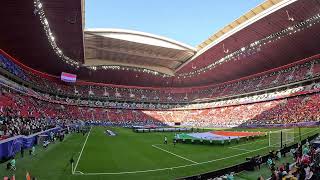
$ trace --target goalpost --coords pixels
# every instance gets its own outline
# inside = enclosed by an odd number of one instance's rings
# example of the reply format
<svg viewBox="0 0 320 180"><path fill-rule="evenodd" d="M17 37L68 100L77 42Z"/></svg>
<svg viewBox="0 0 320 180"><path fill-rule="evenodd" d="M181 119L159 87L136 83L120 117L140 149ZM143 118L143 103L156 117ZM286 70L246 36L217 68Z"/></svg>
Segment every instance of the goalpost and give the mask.
<svg viewBox="0 0 320 180"><path fill-rule="evenodd" d="M282 129L280 130L274 131L270 131L269 134L269 147L276 147L280 148L286 144L288 145L292 143L294 143L294 139L295 137L294 133L294 129Z"/></svg>

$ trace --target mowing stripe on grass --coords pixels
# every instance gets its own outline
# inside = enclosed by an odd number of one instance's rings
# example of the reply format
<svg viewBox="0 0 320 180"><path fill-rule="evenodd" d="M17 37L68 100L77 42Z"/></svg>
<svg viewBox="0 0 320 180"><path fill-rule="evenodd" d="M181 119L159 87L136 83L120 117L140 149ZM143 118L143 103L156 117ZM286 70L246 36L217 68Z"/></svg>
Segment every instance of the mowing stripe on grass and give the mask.
<svg viewBox="0 0 320 180"><path fill-rule="evenodd" d="M218 161L229 159L235 157L236 157L247 154L253 152L268 148L269 148L269 146L265 146L267 147L264 147L254 150L238 154L231 156L211 160L202 162L195 164L196 163L191 164L178 166L172 167L163 168L155 169L144 170L136 171L117 172L105 173L104 172L100 173L93 173L75 174L76 175L112 175L131 174L139 173L143 173L159 171L170 170L182 168L194 166L205 164Z"/></svg>
<svg viewBox="0 0 320 180"><path fill-rule="evenodd" d="M195 164L196 164L198 163L194 161L184 157L171 152L157 146L157 145L153 145L151 146L160 150L168 153L175 156L180 158L186 160Z"/></svg>
<svg viewBox="0 0 320 180"><path fill-rule="evenodd" d="M155 169L144 170L134 171L114 172L110 172L108 173L104 172L98 173L92 173L74 174L75 175L83 175L87 176L104 175L115 175L130 174L143 173L160 171L171 170L183 168L188 167L196 166L213 162L224 160L240 156L248 154L254 152L269 148L269 146L267 146L253 150L230 156L216 159L211 160L197 163L172 167L163 168ZM316 130L309 131L305 133L301 134L302 136L308 134L317 130L320 130L318 129L314 129ZM294 137L299 137L298 135Z"/></svg>
<svg viewBox="0 0 320 180"><path fill-rule="evenodd" d="M253 142L242 144L231 146L232 147L236 147L243 146L251 144L254 144L258 142L266 141L269 139L263 139L261 140L257 140Z"/></svg>
<svg viewBox="0 0 320 180"><path fill-rule="evenodd" d="M83 145L79 156L73 171L73 175L75 172L77 167L83 152L85 146L87 142L87 141L92 129L92 127L91 127L87 136Z"/></svg>
<svg viewBox="0 0 320 180"><path fill-rule="evenodd" d="M74 164L73 166L73 162L71 165L71 174L73 174L74 173L73 168Z"/></svg>

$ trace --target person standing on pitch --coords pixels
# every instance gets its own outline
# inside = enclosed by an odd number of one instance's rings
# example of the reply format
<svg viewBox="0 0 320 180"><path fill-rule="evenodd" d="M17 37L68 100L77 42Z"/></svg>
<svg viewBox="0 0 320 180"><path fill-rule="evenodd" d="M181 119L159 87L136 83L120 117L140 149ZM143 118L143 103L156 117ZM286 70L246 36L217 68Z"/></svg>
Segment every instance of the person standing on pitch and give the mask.
<svg viewBox="0 0 320 180"><path fill-rule="evenodd" d="M20 151L22 159L24 156L24 150L23 146L21 146L21 150Z"/></svg>
<svg viewBox="0 0 320 180"><path fill-rule="evenodd" d="M72 171L74 171L73 167L74 163L74 160L73 155L69 161L70 162Z"/></svg>
<svg viewBox="0 0 320 180"><path fill-rule="evenodd" d="M173 140L173 142L174 148L176 145L176 141L177 141L175 137Z"/></svg>
<svg viewBox="0 0 320 180"><path fill-rule="evenodd" d="M164 140L164 144L167 144L167 137L165 135Z"/></svg>

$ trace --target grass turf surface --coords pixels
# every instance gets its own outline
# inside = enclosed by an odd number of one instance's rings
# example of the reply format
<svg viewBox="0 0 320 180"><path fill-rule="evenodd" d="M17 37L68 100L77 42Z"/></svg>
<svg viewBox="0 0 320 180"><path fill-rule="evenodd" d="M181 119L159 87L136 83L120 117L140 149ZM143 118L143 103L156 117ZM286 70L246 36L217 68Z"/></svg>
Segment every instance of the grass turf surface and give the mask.
<svg viewBox="0 0 320 180"><path fill-rule="evenodd" d="M266 154L270 149L268 146L268 138L263 138L235 144L221 146L217 145L183 144L177 144L175 148L171 142L175 133L134 133L132 130L123 128L108 128L117 133L115 137L105 136L105 128L99 127L93 127L89 135L76 134L68 135L65 141L49 145L48 149L37 147L36 156L25 155L23 159L17 153L17 170L14 172L5 170L5 163L1 164L0 171L0 176L16 174L16 179L24 179L27 170L34 176L41 180L56 180L60 179L73 180L86 180L93 179L97 180L114 179L128 179L135 180L141 179L160 180L173 179L197 174L219 169L242 162L248 157L258 154ZM301 131L305 138L319 132L319 129L313 128L303 128ZM73 155L76 163L83 147L83 150L74 174L72 174L69 160ZM162 144L165 135L169 141L168 145ZM271 129L250 129L250 131L268 131ZM295 128L295 135L298 136L298 130Z"/></svg>

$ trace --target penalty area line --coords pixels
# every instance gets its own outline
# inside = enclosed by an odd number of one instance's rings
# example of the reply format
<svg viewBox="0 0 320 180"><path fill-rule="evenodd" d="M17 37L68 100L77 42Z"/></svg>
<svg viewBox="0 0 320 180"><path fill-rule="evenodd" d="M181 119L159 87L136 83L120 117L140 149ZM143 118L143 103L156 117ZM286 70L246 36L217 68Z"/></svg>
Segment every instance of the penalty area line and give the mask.
<svg viewBox="0 0 320 180"><path fill-rule="evenodd" d="M265 149L269 147L270 146L266 146L255 150L250 151L237 154L230 156L225 157L211 160L197 163L190 164L177 166L171 167L162 168L156 169L143 170L135 171L114 172L101 172L91 173L77 174L73 174L76 175L94 176L96 175L114 175L131 174L142 173L155 172L159 171L172 170L189 167L197 166L202 164L206 164L219 161L236 157L241 156L247 154Z"/></svg>
<svg viewBox="0 0 320 180"><path fill-rule="evenodd" d="M91 172L93 173L87 172L82 174L78 173L74 174L75 175L96 176L94 175L114 175L131 174L144 173L162 171L169 170L173 170L182 168L191 167L199 165L206 164L210 163L224 160L237 157L248 154L254 152L269 148L269 146L265 146L254 150L248 150L245 152L229 156L221 158L209 160L208 161L198 162L190 164L177 166L169 167L154 169L143 170L133 171L112 172ZM167 151L154 145L151 145L156 149ZM166 153L170 153L171 155L171 151ZM158 145L160 145L159 143ZM178 154L177 156L179 156Z"/></svg>
<svg viewBox="0 0 320 180"><path fill-rule="evenodd" d="M86 174L80 171L75 171L74 174L79 174L83 175Z"/></svg>
<svg viewBox="0 0 320 180"><path fill-rule="evenodd" d="M77 161L73 171L74 174L76 171L76 170L77 167L82 155L84 149L87 142L87 141L92 129L92 127L91 127L87 136L84 143L80 152L80 154ZM77 171L77 172L81 172L79 171ZM83 174L82 171L81 173Z"/></svg>
<svg viewBox="0 0 320 180"><path fill-rule="evenodd" d="M250 150L240 148L232 147L228 147L228 148L236 150L240 150L249 152Z"/></svg>
<svg viewBox="0 0 320 180"><path fill-rule="evenodd" d="M153 147L160 150L175 156L185 160L191 162L195 164L198 164L198 162L196 162L187 158L184 157L171 152L159 147L156 145L152 145L152 147Z"/></svg>

